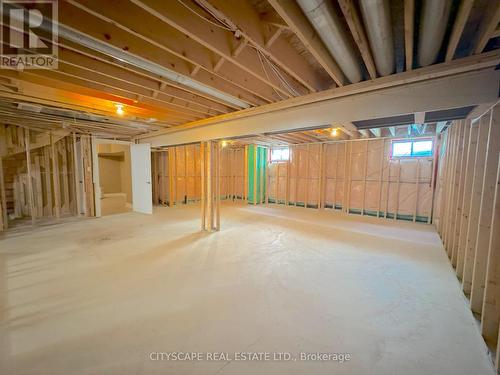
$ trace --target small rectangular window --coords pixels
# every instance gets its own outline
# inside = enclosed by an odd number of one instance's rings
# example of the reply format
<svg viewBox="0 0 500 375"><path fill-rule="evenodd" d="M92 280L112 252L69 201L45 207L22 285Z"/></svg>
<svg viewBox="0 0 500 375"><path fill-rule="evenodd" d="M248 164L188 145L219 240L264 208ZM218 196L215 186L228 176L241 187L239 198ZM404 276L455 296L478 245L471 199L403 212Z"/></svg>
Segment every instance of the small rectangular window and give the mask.
<svg viewBox="0 0 500 375"><path fill-rule="evenodd" d="M271 162L277 162L288 161L289 159L289 149L290 148L287 147L283 148L275 148L271 149Z"/></svg>
<svg viewBox="0 0 500 375"><path fill-rule="evenodd" d="M423 140L409 140L393 141L392 146L392 152L391 157L395 158L414 157L427 157L432 156L433 152L433 141L429 139Z"/></svg>

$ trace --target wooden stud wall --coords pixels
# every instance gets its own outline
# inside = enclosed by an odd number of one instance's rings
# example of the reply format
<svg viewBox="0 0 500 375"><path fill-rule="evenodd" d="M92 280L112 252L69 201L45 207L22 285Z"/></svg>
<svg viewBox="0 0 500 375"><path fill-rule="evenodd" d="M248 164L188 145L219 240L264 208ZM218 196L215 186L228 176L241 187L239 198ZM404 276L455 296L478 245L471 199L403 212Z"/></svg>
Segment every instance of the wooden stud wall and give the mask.
<svg viewBox="0 0 500 375"><path fill-rule="evenodd" d="M197 202L201 200L201 187L202 171L200 151L200 144L173 147L159 151L154 151L152 158L153 204L170 205L172 195L172 205L184 203ZM239 148L221 147L220 156L220 191L221 199L243 200L245 196L245 170L244 166L245 152L243 147Z"/></svg>
<svg viewBox="0 0 500 375"><path fill-rule="evenodd" d="M492 350L497 346L499 330L500 312L500 296L498 286L500 282L500 202L499 189L500 167L499 159L500 151L500 105L498 104L477 119L455 121L445 132L440 140L441 155L437 178L438 182L437 195L434 209L436 213L436 226L448 255L460 281L465 294L469 297L471 309L481 320L481 331L486 342ZM499 366L498 356L495 365Z"/></svg>
<svg viewBox="0 0 500 375"><path fill-rule="evenodd" d="M7 229L10 221L30 216L33 225L42 218L75 215L80 213L76 190L78 177L75 173L75 167L79 164L75 162L76 142L80 142L82 153L84 169L84 185L86 216L94 216L94 205L93 188L91 174L91 164L90 139L86 136L77 136L56 137L50 134L50 142L47 146L35 147L38 138L47 134L11 125L1 125L7 150L15 150L9 154L4 151L0 163L0 209L1 214L0 229ZM24 152L19 152L20 147L24 147Z"/></svg>
<svg viewBox="0 0 500 375"><path fill-rule="evenodd" d="M416 221L430 222L433 196L433 170L435 162L432 157L405 159L390 159L391 139L374 139L295 145L290 147L291 156L289 162L270 163L268 167L269 202L304 207L337 209L347 213Z"/></svg>

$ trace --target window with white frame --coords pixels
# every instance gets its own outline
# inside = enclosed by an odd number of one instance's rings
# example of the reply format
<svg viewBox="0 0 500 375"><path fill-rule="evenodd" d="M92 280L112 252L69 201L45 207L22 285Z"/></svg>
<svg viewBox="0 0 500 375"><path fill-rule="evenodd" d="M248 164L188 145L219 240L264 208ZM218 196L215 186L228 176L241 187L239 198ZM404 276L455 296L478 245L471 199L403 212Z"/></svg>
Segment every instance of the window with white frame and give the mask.
<svg viewBox="0 0 500 375"><path fill-rule="evenodd" d="M433 139L418 139L416 140L395 140L392 142L391 155L392 158L402 158L425 157L429 157L433 155Z"/></svg>
<svg viewBox="0 0 500 375"><path fill-rule="evenodd" d="M273 162L279 162L288 161L289 159L290 154L289 149L288 147L281 147L279 148L272 148L271 151L270 161Z"/></svg>

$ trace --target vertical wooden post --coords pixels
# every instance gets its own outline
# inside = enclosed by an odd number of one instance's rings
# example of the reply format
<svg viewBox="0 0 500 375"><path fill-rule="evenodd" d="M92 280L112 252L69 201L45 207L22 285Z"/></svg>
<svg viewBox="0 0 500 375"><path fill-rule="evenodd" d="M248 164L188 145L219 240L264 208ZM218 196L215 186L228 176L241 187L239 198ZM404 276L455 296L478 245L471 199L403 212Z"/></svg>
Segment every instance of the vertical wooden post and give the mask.
<svg viewBox="0 0 500 375"><path fill-rule="evenodd" d="M249 180L248 175L248 145L245 145L244 148L244 199L247 204L248 204L248 184Z"/></svg>
<svg viewBox="0 0 500 375"><path fill-rule="evenodd" d="M207 140L206 147L207 147L206 154L206 158L207 180L207 206L208 218L207 222L208 226L208 231L212 231L213 227L213 199L212 178L213 174L212 151L212 142Z"/></svg>
<svg viewBox="0 0 500 375"><path fill-rule="evenodd" d="M36 211L36 217L43 217L43 195L41 175L40 166L40 156L36 155L34 158L35 166L34 174L35 182L34 192Z"/></svg>
<svg viewBox="0 0 500 375"><path fill-rule="evenodd" d="M379 191L378 205L377 212L377 217L380 217L381 202L382 196L382 184L383 178L384 164L385 144L385 140L383 139L380 141L382 142L380 162L380 169L378 185Z"/></svg>
<svg viewBox="0 0 500 375"><path fill-rule="evenodd" d="M206 188L205 167L206 153L205 146L205 142L200 142L200 164L201 184L200 188L201 202L201 229L206 231L206 200L205 196L206 192Z"/></svg>
<svg viewBox="0 0 500 375"><path fill-rule="evenodd" d="M310 154L310 146L309 142L306 146L306 155L307 153L306 162L306 170L305 189L305 195L304 208L307 208L308 204L308 200L309 196L308 197L309 189L309 174Z"/></svg>
<svg viewBox="0 0 500 375"><path fill-rule="evenodd" d="M253 204L256 205L257 203L257 153L258 147L255 143L253 146L254 151L253 156Z"/></svg>
<svg viewBox="0 0 500 375"><path fill-rule="evenodd" d="M215 166L215 191L216 195L215 197L216 211L215 230L218 231L220 230L220 169L221 165L220 161L221 153L221 146L220 141L216 141L214 146L215 148L215 157L216 161Z"/></svg>
<svg viewBox="0 0 500 375"><path fill-rule="evenodd" d="M276 177L275 198L275 203L278 204L279 204L279 172L280 162L276 163Z"/></svg>
<svg viewBox="0 0 500 375"><path fill-rule="evenodd" d="M260 165L259 163L260 169L260 187L259 202L261 205L264 201L264 184L266 173L267 162L262 155L259 159ZM259 153L260 154L264 154L264 150L262 147Z"/></svg>
<svg viewBox="0 0 500 375"><path fill-rule="evenodd" d="M487 152L483 177L480 205L474 262L471 293L470 299L472 311L480 315L483 303L489 240L492 228L491 223L493 212L494 197L497 181L496 177L496 172L498 168L498 154L500 151L500 107L498 106L491 110L487 148Z"/></svg>
<svg viewBox="0 0 500 375"><path fill-rule="evenodd" d="M67 153L67 151L65 139L62 139L60 143L59 144L61 149L62 159L62 164L63 190L63 194L64 198L63 209L66 212L70 211L69 210L69 195L68 176Z"/></svg>
<svg viewBox="0 0 500 375"><path fill-rule="evenodd" d="M320 171L318 187L318 209L322 209L324 208L324 204L325 176L325 144L321 143L320 146Z"/></svg>
<svg viewBox="0 0 500 375"><path fill-rule="evenodd" d="M8 222L7 209L6 202L5 183L4 179L3 162L1 155L0 157L0 197L2 205L3 210L0 213L3 217L3 227L4 229L8 229Z"/></svg>
<svg viewBox="0 0 500 375"><path fill-rule="evenodd" d="M487 269L484 296L481 319L481 331L485 339L488 344L500 346L498 342L498 336L500 316L500 152L499 155L496 176L496 184L494 196L492 220L491 221L491 230L489 238L487 262ZM500 359L497 355L496 362L500 362Z"/></svg>
<svg viewBox="0 0 500 375"><path fill-rule="evenodd" d="M400 187L401 165L401 159L398 159L398 164L397 177L396 196L396 202L394 216L394 220L397 220L397 216L399 208Z"/></svg>
<svg viewBox="0 0 500 375"><path fill-rule="evenodd" d="M468 227L467 231L466 248L464 262L464 268L462 281L462 285L465 293L468 294L471 292L473 272L479 222L481 199L483 188L483 184L488 140L491 112L481 117L479 128L478 140L474 165L474 174L473 178Z"/></svg>
<svg viewBox="0 0 500 375"><path fill-rule="evenodd" d="M59 177L59 173L58 158L55 156L57 155L52 133L50 133L50 137L52 162L52 167L53 171L52 175L53 179L54 199L54 210L56 218L60 218L60 196Z"/></svg>
<svg viewBox="0 0 500 375"><path fill-rule="evenodd" d="M31 217L32 225L34 225L36 220L36 216L34 204L34 198L33 189L31 164L30 147L30 138L29 129L25 128L24 131L24 137L26 154L27 166L27 175L28 195L29 209Z"/></svg>
<svg viewBox="0 0 500 375"><path fill-rule="evenodd" d="M74 170L74 176L75 192L77 207L77 215L80 216L81 214L82 209L82 205L79 186L80 188L80 183L78 169L79 163L77 155L77 147L76 145L77 141L76 134L74 131L72 135L73 136L73 140Z"/></svg>
<svg viewBox="0 0 500 375"><path fill-rule="evenodd" d="M420 177L420 159L417 159L416 162L417 162L416 169L415 189L415 202L413 216L413 222L416 222L418 206L418 202Z"/></svg>
<svg viewBox="0 0 500 375"><path fill-rule="evenodd" d="M369 142L367 139L365 142L366 145L365 150L365 160L363 172L363 190L362 188L363 193L362 200L361 215L364 216L365 206L366 195L367 177L368 154L369 148Z"/></svg>

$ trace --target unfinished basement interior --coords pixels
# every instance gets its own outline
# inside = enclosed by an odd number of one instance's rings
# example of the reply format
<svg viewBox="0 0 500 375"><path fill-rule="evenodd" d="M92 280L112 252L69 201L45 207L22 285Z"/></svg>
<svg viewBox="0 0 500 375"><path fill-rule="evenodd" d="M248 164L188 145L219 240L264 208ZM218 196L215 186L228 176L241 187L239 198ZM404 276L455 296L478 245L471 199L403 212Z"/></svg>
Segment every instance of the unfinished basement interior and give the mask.
<svg viewBox="0 0 500 375"><path fill-rule="evenodd" d="M102 374L386 374L500 375L500 1L487 0L2 0L0 44L0 374Z"/></svg>

